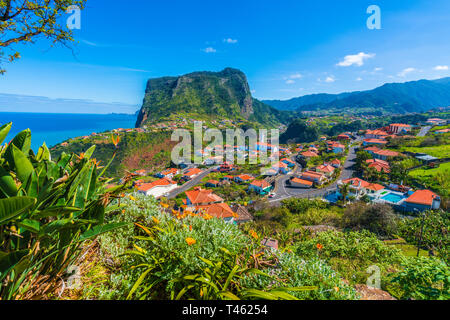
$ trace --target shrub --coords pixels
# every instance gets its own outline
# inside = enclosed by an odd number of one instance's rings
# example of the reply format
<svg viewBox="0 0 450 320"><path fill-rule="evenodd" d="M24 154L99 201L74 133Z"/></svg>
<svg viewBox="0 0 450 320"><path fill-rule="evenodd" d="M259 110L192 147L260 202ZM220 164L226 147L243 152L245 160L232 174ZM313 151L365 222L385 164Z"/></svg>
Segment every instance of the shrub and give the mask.
<svg viewBox="0 0 450 320"><path fill-rule="evenodd" d="M417 257L408 259L402 263L402 269L401 271L391 275L390 279L392 286L390 292L399 299L441 300L446 300L450 299L450 270L444 262L435 258Z"/></svg>
<svg viewBox="0 0 450 320"><path fill-rule="evenodd" d="M386 246L371 233L365 230L361 232L348 232L328 231L320 233L314 238L298 243L295 250L298 256L304 259L318 257L324 260L340 273L348 280L354 283L365 283L367 279L366 269L372 265L377 265L382 270L382 274L385 275L387 269L399 264L404 258L400 250Z"/></svg>
<svg viewBox="0 0 450 320"><path fill-rule="evenodd" d="M387 238L392 236L397 233L397 220L395 215L391 206L383 204L376 204L368 205L364 202L360 202L349 205L344 212L341 223L343 228L356 231L364 229L376 234L379 238Z"/></svg>

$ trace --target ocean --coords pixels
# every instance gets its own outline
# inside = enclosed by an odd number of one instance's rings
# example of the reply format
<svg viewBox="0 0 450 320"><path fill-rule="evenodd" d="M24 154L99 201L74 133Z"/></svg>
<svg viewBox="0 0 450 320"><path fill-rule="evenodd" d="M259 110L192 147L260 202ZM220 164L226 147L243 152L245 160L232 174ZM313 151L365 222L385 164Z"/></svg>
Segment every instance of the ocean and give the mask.
<svg viewBox="0 0 450 320"><path fill-rule="evenodd" d="M81 136L88 135L94 132L98 133L118 128L134 128L136 120L136 115L120 114L62 114L40 113L22 113L0 112L0 126L9 122L13 122L12 128L8 136L4 141L8 142L18 133L28 128L31 130L32 138L32 149L36 152L44 141L49 148L70 138Z"/></svg>

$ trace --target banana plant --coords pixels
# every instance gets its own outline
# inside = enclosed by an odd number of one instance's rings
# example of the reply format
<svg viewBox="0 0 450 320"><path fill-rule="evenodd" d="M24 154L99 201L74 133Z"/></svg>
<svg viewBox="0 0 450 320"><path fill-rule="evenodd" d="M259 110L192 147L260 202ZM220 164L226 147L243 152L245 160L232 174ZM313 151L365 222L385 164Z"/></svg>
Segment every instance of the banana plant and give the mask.
<svg viewBox="0 0 450 320"><path fill-rule="evenodd" d="M56 162L52 160L50 151L44 143L35 154L31 148L31 133L29 129L20 132L8 144L1 146L11 128L12 122L0 127L0 299L15 299L19 297L30 296L29 292L33 290L33 284L40 283L45 279L45 285L51 287L50 284L64 275L68 267L78 256L83 242L94 238L98 235L124 226L126 224L103 224L111 199L118 198L126 186L124 185L107 190L104 186L108 182L101 177L105 171L99 172L97 160L91 159L96 146L93 146L81 155L63 153Z"/></svg>

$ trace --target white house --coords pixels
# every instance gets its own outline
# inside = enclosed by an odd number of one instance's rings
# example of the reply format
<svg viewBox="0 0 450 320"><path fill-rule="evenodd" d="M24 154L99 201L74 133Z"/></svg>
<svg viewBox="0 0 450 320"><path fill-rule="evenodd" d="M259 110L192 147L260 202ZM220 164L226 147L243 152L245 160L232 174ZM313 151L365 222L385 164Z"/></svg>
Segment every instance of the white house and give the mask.
<svg viewBox="0 0 450 320"><path fill-rule="evenodd" d="M138 188L138 192L146 195L147 196L153 196L156 198L162 197L165 194L174 190L178 187L177 183L171 180L166 178L162 178L162 179L149 183L141 184Z"/></svg>

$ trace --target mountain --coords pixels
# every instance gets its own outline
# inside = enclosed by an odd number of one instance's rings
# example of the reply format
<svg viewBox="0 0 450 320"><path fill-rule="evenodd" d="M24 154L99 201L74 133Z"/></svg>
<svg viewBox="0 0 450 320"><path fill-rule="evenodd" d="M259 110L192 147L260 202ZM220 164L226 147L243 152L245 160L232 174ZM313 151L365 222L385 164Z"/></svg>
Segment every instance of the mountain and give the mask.
<svg viewBox="0 0 450 320"><path fill-rule="evenodd" d="M422 80L403 83L389 83L372 90L346 93L336 95L322 94L310 95L285 101L273 100L267 100L263 102L281 110L312 111L343 112L347 111L352 113L377 112L402 113L421 112L429 110L436 107L450 106L450 78L443 78L436 80Z"/></svg>
<svg viewBox="0 0 450 320"><path fill-rule="evenodd" d="M288 120L288 113L278 110L253 98L245 75L241 70L227 68L220 72L196 72L177 77L166 77L150 79L147 84L144 100L136 124L136 128L148 123L167 119L171 119L175 116L183 116L187 118L194 118L199 120L210 119L225 119L254 121L264 125L276 126Z"/></svg>

